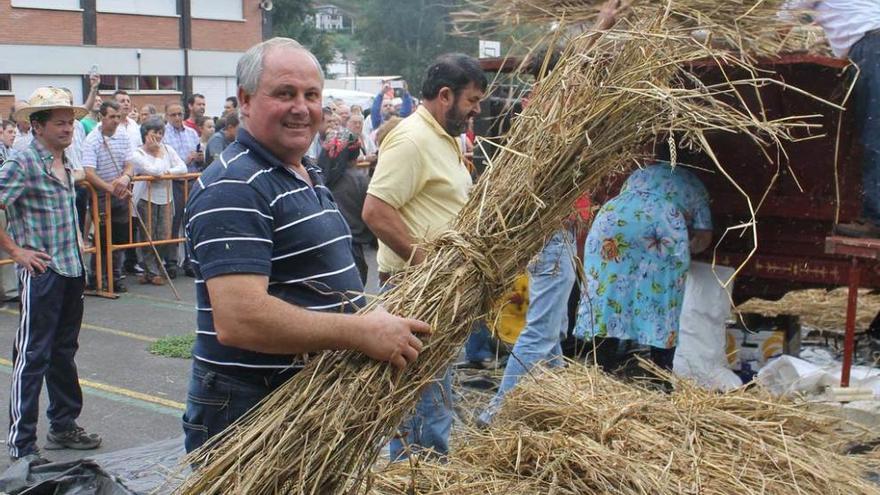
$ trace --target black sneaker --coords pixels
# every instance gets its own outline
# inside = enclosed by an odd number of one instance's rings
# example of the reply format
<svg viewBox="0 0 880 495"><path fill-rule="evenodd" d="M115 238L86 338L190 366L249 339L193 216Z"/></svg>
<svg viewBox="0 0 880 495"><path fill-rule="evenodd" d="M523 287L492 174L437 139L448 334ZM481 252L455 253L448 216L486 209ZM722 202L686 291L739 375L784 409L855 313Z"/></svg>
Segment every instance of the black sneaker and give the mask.
<svg viewBox="0 0 880 495"><path fill-rule="evenodd" d="M10 459L12 462L25 461L29 466L34 467L44 465L51 463L51 461L42 456L39 451L36 451L26 455L17 457L11 456Z"/></svg>
<svg viewBox="0 0 880 495"><path fill-rule="evenodd" d="M101 445L102 439L97 434L85 432L83 428L77 426L72 429L64 432L57 432L50 430L47 436L47 442L44 449L51 450L69 449L82 450L89 450L97 448Z"/></svg>
<svg viewBox="0 0 880 495"><path fill-rule="evenodd" d="M117 293L127 293L128 291L127 287L126 286L122 281L121 279L119 280L114 281L114 292Z"/></svg>

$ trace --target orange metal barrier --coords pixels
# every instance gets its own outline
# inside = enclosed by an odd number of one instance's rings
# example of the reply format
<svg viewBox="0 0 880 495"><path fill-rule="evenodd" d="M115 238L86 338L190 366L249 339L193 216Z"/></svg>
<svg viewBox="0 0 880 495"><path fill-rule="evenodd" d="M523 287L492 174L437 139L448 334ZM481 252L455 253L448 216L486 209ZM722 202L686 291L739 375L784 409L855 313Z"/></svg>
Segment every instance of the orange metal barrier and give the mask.
<svg viewBox="0 0 880 495"><path fill-rule="evenodd" d="M104 250L105 272L109 275L107 292L115 297L113 275L113 252L119 250L139 248L143 247L181 244L185 241L185 237L170 237L173 233L169 233L169 239L156 239L141 241L134 241L134 231L139 228L132 219L136 207L133 196L128 201L128 215L127 222L128 239L126 243L120 244L113 244L113 222L109 217L104 224L105 236L107 243ZM147 197L151 197L153 183L160 181L168 181L165 185L168 196L173 198L173 181L183 181L184 187L184 203L188 200L190 183L199 177L201 173L190 173L182 175L145 176L136 176L132 179L131 188L137 182L147 182ZM152 211L148 211L147 219L140 219L148 232L152 232L153 224ZM105 194L104 201L105 210L110 216L112 198L111 194ZM166 210L167 215L173 216L173 208ZM172 223L169 218L168 225Z"/></svg>
<svg viewBox="0 0 880 495"><path fill-rule="evenodd" d="M92 254L95 258L96 274L96 288L85 292L90 295L108 296L112 295L104 290L102 279L104 254L101 248L100 236L95 236L93 244L90 247L82 249L83 255L88 254ZM90 202L91 218L94 228L97 229L99 224L98 203L97 193L92 185L84 181L76 186L83 186L90 191ZM0 266L15 263L12 259L7 258L5 259L0 259Z"/></svg>

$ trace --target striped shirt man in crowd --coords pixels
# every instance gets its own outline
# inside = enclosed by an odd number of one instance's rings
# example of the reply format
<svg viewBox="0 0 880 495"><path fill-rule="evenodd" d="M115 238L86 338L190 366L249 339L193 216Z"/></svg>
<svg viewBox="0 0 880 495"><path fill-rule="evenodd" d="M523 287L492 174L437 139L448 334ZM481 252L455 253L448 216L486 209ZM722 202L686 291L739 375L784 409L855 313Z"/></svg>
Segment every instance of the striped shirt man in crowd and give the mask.
<svg viewBox="0 0 880 495"><path fill-rule="evenodd" d="M50 426L46 449L93 449L101 444L100 436L86 433L76 422L81 412L83 400L74 359L83 312L83 270L75 205L75 173L64 151L72 142L75 119L88 113L84 108L72 106L70 98L59 88L38 88L26 106L16 111L15 118L30 120L35 137L25 150L12 152L0 169L0 202L8 213L9 233L0 229L0 246L17 264L21 294L20 317L13 352L14 363L10 399L10 423L7 443L12 460L26 459L31 466L49 462L40 455L36 442L40 392L45 378L50 402L47 412Z"/></svg>
<svg viewBox="0 0 880 495"><path fill-rule="evenodd" d="M126 133L116 132L123 115L120 106L116 101L109 100L102 103L100 109L101 122L97 129L86 137L82 151L82 163L87 181L98 191L98 201L102 224L98 234L102 236L101 245L106 246L106 231L103 225L109 220L112 224L112 239L114 244L124 244L128 242L128 223L130 219L130 185L133 177L132 150ZM114 251L113 260L114 292L127 292L126 287L121 283L122 251ZM111 195L109 212L106 207L106 196ZM93 256L91 274L95 273ZM89 280L89 287L93 286L96 280Z"/></svg>
<svg viewBox="0 0 880 495"><path fill-rule="evenodd" d="M204 161L204 150L199 149L200 143L200 138L197 132L184 124L184 112L181 103L168 103L165 108L167 122L163 142L173 148L186 165L189 173L199 172L197 164ZM184 208L188 195L185 190L192 191L193 180L175 180L173 184L174 204L174 212L172 220L172 237L177 237L181 235L181 226ZM170 278L176 278L178 265L177 256L177 250L171 250L171 255L166 264L166 268ZM187 276L195 276L188 256L184 259L183 266L184 271Z"/></svg>
<svg viewBox="0 0 880 495"><path fill-rule="evenodd" d="M349 349L402 368L416 360L422 345L414 333L431 331L426 323L390 315L380 310L361 315L352 314L364 305L363 288L351 251L351 234L316 166L304 157L322 119L323 74L315 57L298 43L288 38L275 38L251 47L238 63L238 96L242 122L235 142L229 145L198 180L186 209L186 245L196 270L197 332L187 404L183 420L186 450L191 451L225 428L303 367L302 355L326 350Z"/></svg>

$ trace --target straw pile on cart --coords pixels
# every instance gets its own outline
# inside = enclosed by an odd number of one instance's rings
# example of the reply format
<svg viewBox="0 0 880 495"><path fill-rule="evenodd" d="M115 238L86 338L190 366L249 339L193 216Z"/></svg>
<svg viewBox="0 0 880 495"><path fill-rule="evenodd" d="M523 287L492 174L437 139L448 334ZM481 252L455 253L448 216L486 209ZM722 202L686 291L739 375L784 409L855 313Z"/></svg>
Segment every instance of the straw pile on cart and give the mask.
<svg viewBox="0 0 880 495"><path fill-rule="evenodd" d="M786 314L799 316L801 324L823 332L842 333L846 325L847 288L838 288L833 290L813 289L789 292L777 301L770 301L759 299L752 299L736 307L739 313L755 313L770 317ZM880 294L875 294L863 288L859 293L856 317L856 328L858 332L866 330L880 310Z"/></svg>
<svg viewBox="0 0 880 495"><path fill-rule="evenodd" d="M707 86L683 69L698 60L712 59L723 65L750 68L750 56L776 54L784 44L776 14L783 1L731 0L637 0L613 29L602 33L557 29L551 41L562 48L557 67L542 78L528 106L514 122L507 139L449 232L427 245L427 261L395 278L396 288L382 296L381 304L391 313L426 320L435 329L419 359L402 373L352 352L329 352L320 356L245 417L189 459L201 466L177 492L186 494L281 493L340 494L361 492L381 449L416 402L421 389L450 364L460 350L474 320L482 316L556 229L581 192L598 186L608 174L635 166L646 143L671 133L680 137L679 145L697 147L713 157L705 132L739 132L768 147L806 133L810 125L801 119L771 120L761 112L752 112L738 105L737 91L754 91L757 86L779 83L756 71L753 78ZM487 15L500 22L527 21L581 22L596 14L594 1L487 1L473 18L481 20ZM736 477L739 456L752 457L772 447L777 464L801 474L811 462L794 456L808 452L791 443L804 440L803 436L786 437L782 445L749 433L764 421L757 417L737 423L744 436L738 450L729 450L729 476ZM654 465L658 457L646 457L634 477L595 481L626 486L655 486L637 477L679 476L681 459L669 453L665 464ZM689 403L672 401L661 418L680 432L690 432L699 416L679 409ZM566 439L541 435L504 438L504 453L518 443L545 442L548 447L566 445ZM580 409L553 409L547 421L586 423ZM583 453L572 448L570 453L532 464L550 472ZM625 453L596 460L595 468L636 469L635 463L623 464ZM619 417L627 429L635 428L641 410L635 405ZM671 440L644 430L645 440L659 448ZM610 423L606 437L591 440L599 443L614 439L616 426ZM704 442L732 440L718 435L687 439ZM671 481L682 486L703 486L701 479ZM699 466L695 473L724 470L725 466ZM695 31L709 32L708 41L694 38ZM603 476L583 469L576 476ZM756 473L744 482L762 483ZM776 455L787 445L792 456ZM666 462L678 470L664 472ZM710 447L694 443L695 451Z"/></svg>

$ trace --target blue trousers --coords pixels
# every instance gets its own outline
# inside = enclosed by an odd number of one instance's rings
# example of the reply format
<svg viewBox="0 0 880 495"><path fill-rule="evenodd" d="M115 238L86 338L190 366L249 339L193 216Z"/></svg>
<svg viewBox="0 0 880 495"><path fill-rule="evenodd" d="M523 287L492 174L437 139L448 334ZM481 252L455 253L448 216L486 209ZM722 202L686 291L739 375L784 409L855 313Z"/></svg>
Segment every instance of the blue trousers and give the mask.
<svg viewBox="0 0 880 495"><path fill-rule="evenodd" d="M854 101L852 107L855 112L863 146L863 216L880 226L880 33L875 32L866 35L854 45L850 52L850 58L859 68L860 74L854 89Z"/></svg>
<svg viewBox="0 0 880 495"><path fill-rule="evenodd" d="M49 402L47 413L52 430L62 432L74 428L82 409L83 400L74 358L78 347L78 339L83 313L84 277L64 277L49 269L41 274L32 274L19 268L20 308L20 320L12 352L14 362L10 398L10 422L7 443L11 457L21 457L36 452L36 431L39 412L39 399L44 379L47 387Z"/></svg>
<svg viewBox="0 0 880 495"><path fill-rule="evenodd" d="M480 362L489 360L495 357L495 353L492 347L492 338L484 320L478 320L474 325L473 329L465 345L465 360L472 362Z"/></svg>
<svg viewBox="0 0 880 495"><path fill-rule="evenodd" d="M574 247L572 234L565 230L560 230L548 241L537 257L529 267L529 306L526 317L526 325L517 340L509 357L499 389L480 419L488 424L501 405L504 395L518 383L521 377L539 362L547 362L551 365L561 364L561 341L566 338L568 319L568 310L567 303L575 281L575 270L573 260Z"/></svg>
<svg viewBox="0 0 880 495"><path fill-rule="evenodd" d="M436 454L444 456L449 453L449 438L453 422L452 403L452 379L451 368L447 368L437 380L425 388L422 392L413 414L405 419L398 428L400 437L392 439L389 446L391 460L399 460L406 459L410 453L416 453L430 449ZM379 291L384 292L392 287L386 283Z"/></svg>
<svg viewBox="0 0 880 495"><path fill-rule="evenodd" d="M183 417L183 428L185 435L185 450L191 452L202 445L210 438L220 433L292 376L294 372L277 373L272 371L252 370L237 371L233 366L224 367L208 364L193 358L191 378L189 384L186 407Z"/></svg>
<svg viewBox="0 0 880 495"><path fill-rule="evenodd" d="M449 451L449 438L453 422L452 403L452 379L451 368L447 368L441 377L423 390L413 414L402 422L399 428L399 433L403 439L397 438L392 439L389 446L391 460L397 460L406 459L410 453L426 452L429 448L435 454L446 456Z"/></svg>

